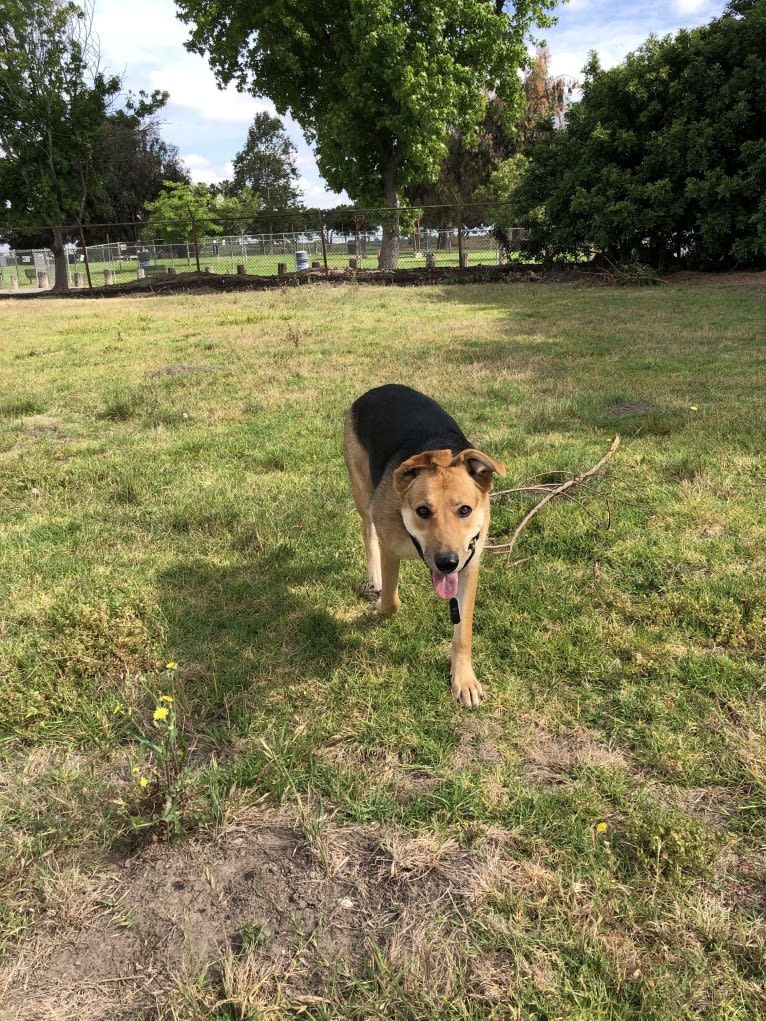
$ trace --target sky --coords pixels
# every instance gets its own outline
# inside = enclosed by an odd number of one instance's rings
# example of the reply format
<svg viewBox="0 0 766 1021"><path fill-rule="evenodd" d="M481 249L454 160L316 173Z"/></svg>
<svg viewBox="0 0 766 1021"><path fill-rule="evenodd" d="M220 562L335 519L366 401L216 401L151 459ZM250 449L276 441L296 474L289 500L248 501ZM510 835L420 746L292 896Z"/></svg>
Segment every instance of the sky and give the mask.
<svg viewBox="0 0 766 1021"><path fill-rule="evenodd" d="M125 89L133 91L161 89L170 92L170 100L160 115L162 139L177 146L194 182L216 182L232 177L231 161L244 145L250 124L258 111L276 112L269 100L240 94L233 88L220 91L204 57L188 53L184 47L189 30L176 18L174 0L93 0L93 31L99 40L102 68L122 76ZM579 79L590 50L596 50L605 69L619 63L653 33L660 36L707 23L723 11L725 0L572 0L557 8L558 25L537 35L549 44L551 73ZM287 131L297 150L296 162L306 206L328 208L349 198L331 193L320 176L311 150L305 142L299 126L289 118L283 118Z"/></svg>

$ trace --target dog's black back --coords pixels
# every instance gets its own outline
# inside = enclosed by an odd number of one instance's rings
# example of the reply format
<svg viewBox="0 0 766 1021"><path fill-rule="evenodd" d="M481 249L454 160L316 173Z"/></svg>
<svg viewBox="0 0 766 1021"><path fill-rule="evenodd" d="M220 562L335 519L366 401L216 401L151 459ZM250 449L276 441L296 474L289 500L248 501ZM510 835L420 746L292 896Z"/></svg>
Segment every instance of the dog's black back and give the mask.
<svg viewBox="0 0 766 1021"><path fill-rule="evenodd" d="M372 484L376 487L387 471L392 471L414 454L430 450L451 449L455 455L471 446L457 423L434 400L411 388L397 384L388 384L366 392L353 403L351 411L354 430L359 441L368 454Z"/></svg>

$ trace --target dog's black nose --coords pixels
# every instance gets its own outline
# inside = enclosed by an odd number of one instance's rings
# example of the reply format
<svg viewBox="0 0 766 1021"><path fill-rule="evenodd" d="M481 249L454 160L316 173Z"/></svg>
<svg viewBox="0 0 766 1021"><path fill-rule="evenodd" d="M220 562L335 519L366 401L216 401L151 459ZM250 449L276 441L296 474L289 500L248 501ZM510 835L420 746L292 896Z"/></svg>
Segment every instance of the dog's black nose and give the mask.
<svg viewBox="0 0 766 1021"><path fill-rule="evenodd" d="M451 552L449 553L440 553L435 555L435 566L441 573L446 574L453 572L457 569L459 562L459 556L455 553Z"/></svg>

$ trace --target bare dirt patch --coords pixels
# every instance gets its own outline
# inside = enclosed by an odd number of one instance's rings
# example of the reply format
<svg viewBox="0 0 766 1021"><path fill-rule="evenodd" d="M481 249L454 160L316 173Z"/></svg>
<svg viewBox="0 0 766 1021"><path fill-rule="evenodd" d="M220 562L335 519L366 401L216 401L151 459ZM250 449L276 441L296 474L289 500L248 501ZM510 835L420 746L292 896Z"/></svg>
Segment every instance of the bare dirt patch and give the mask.
<svg viewBox="0 0 766 1021"><path fill-rule="evenodd" d="M609 415L616 418L620 418L641 415L647 415L657 410L653 406L642 402L618 402L609 406L607 410Z"/></svg>
<svg viewBox="0 0 766 1021"><path fill-rule="evenodd" d="M704 284L708 286L723 287L766 287L766 271L734 271L726 273L705 273L694 271L679 271L665 278L668 282L676 284Z"/></svg>
<svg viewBox="0 0 766 1021"><path fill-rule="evenodd" d="M83 1021L118 1021L154 1008L161 1016L169 1003L191 984L202 994L209 986L213 1003L223 989L233 1002L256 991L262 1003L305 1004L327 996L334 983L359 977L372 950L385 954L394 967L405 963L415 982L426 973L435 992L448 995L456 974L472 967L462 908L478 901L497 884L514 880L509 858L497 833L489 833L467 850L444 838L390 835L379 827L326 827L308 840L297 819L281 809L250 811L219 835L178 844L154 845L131 858L84 871L81 867L50 874L27 947L20 959L0 973L0 1004L8 1021L60 1019L71 1016ZM432 935L420 946L423 932Z"/></svg>

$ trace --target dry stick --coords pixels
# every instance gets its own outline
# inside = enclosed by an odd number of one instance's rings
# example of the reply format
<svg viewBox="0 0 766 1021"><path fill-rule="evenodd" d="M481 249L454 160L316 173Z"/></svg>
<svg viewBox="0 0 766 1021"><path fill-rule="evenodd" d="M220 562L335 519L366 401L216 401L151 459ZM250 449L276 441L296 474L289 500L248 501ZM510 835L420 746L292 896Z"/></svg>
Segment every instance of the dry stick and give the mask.
<svg viewBox="0 0 766 1021"><path fill-rule="evenodd" d="M538 492L544 488L548 488L546 494L525 516L514 532L509 542L485 547L487 551L498 553L504 552L506 557L506 565L508 565L510 555L520 534L534 515L555 498L560 496L594 476L614 454L620 445L620 436L616 435L607 453L589 470L552 488L541 486L525 487L493 493L492 499L498 499L506 495L521 492Z"/></svg>

